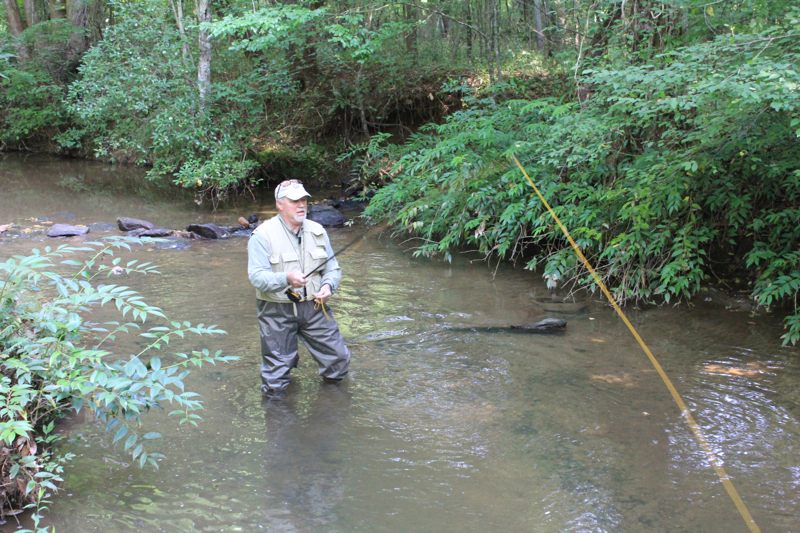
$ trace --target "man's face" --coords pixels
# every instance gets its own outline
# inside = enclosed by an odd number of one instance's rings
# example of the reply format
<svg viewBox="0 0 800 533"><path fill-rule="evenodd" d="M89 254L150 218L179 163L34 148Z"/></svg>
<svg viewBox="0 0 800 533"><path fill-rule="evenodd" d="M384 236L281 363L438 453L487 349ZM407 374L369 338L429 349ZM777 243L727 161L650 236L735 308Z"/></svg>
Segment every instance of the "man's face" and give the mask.
<svg viewBox="0 0 800 533"><path fill-rule="evenodd" d="M292 200L286 197L276 201L278 211L285 221L292 226L302 224L306 218L307 212L307 198L305 197L298 200Z"/></svg>

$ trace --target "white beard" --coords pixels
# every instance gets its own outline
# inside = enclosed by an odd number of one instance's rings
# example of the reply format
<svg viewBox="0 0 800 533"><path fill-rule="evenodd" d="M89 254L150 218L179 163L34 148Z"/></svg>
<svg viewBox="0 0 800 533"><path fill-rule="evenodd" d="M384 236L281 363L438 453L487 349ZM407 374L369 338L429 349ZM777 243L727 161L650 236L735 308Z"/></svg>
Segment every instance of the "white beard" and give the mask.
<svg viewBox="0 0 800 533"><path fill-rule="evenodd" d="M293 217L294 221L298 223L298 224L302 224L307 217L307 213L303 215L296 215Z"/></svg>

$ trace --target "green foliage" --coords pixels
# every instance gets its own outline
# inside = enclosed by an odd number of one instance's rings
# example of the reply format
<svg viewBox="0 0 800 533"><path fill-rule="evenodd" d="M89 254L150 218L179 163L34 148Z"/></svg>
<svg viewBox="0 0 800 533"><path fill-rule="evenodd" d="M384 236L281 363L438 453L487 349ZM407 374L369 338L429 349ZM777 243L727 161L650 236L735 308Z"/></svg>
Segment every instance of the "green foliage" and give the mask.
<svg viewBox="0 0 800 533"><path fill-rule="evenodd" d="M151 449L150 441L161 437L156 433L137 434L142 416L152 408L177 407L169 412L180 417L179 422L195 424L202 405L196 393L185 390L184 381L191 367L201 367L203 363L227 362L235 358L203 350L160 357L154 354L167 347L171 341L191 334L200 335L225 333L216 327L169 320L160 309L147 304L137 292L125 286L100 282L113 274L156 274L155 266L133 260L123 265L114 252L140 240L121 237L102 242L90 242L78 247L60 246L56 249L34 250L31 256L16 256L0 264L0 392L4 400L0 405L0 440L16 454L4 457L0 465L6 486L18 487L17 493L9 488L2 504L8 507L10 499L22 504L37 505L44 489L57 491L55 482L60 480L61 460L53 460L46 450L37 450L36 442L44 446L58 437L51 434L54 419L71 410L88 409L98 419L106 422L106 431L114 434L113 443L119 443L142 468L148 464L156 468L162 455ZM121 335L134 335L152 316L164 319L164 325L151 327L137 334L144 340L138 353L122 357L104 348ZM99 324L85 318L91 309L110 304L125 322L111 321ZM57 260L70 268L70 274L57 273ZM84 260L62 259L67 255L88 255Z"/></svg>
<svg viewBox="0 0 800 533"><path fill-rule="evenodd" d="M51 140L45 132L56 131L67 123L67 117L61 101L65 90L62 85L56 82L45 72L34 69L6 68L0 79L0 136L0 142L15 147L24 147L28 143L47 143Z"/></svg>
<svg viewBox="0 0 800 533"><path fill-rule="evenodd" d="M181 37L165 4L146 2L116 4L118 23L106 32L103 41L84 55L80 79L70 85L68 107L76 127L57 138L65 148L90 148L95 156L102 159L152 165L149 177L171 176L178 185L208 187L213 194L249 176L256 164L247 158L248 144L258 122L263 102L258 90L260 72L243 70L230 79L223 79L214 84L207 108L200 109L195 83L196 71L190 57L184 57ZM235 54L228 61L242 60L241 54Z"/></svg>
<svg viewBox="0 0 800 533"><path fill-rule="evenodd" d="M451 115L443 126L430 126L393 153L398 176L373 199L366 215L398 221L398 227L422 238L416 254L448 256L454 246L476 248L485 254L514 259L524 255L529 269L541 264L550 286L569 282L592 288L592 280L576 261L569 246L508 156L516 153L579 245L609 283L617 300L635 299L673 301L692 297L711 273L733 277L746 268L754 282L754 299L763 306L798 298L798 246L800 242L797 126L800 115L799 75L794 66L800 63L799 32L796 17L783 26L772 27L761 33L727 37L661 54L647 65L601 66L585 71L581 82L593 95L582 105L554 99L500 101L499 92L467 96L465 109ZM800 333L800 313L789 316L784 343L796 342Z"/></svg>
<svg viewBox="0 0 800 533"><path fill-rule="evenodd" d="M63 44L69 37L71 30L63 20L42 22L24 31L20 39L14 41L25 45L29 56L26 62L20 64L13 43L4 41L0 33L0 142L13 148L22 149L52 145L52 138L68 127L69 117L63 102L68 80L66 74L67 62L63 56Z"/></svg>

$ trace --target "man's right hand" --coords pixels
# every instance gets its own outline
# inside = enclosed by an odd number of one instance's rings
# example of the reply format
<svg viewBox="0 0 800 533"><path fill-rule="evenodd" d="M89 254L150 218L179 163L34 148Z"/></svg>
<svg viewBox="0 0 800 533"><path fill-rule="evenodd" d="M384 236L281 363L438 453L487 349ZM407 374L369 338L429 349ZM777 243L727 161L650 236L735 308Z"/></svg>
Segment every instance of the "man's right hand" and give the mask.
<svg viewBox="0 0 800 533"><path fill-rule="evenodd" d="M307 280L304 275L300 272L296 271L286 273L287 282L294 288L301 288L305 286L307 282Z"/></svg>

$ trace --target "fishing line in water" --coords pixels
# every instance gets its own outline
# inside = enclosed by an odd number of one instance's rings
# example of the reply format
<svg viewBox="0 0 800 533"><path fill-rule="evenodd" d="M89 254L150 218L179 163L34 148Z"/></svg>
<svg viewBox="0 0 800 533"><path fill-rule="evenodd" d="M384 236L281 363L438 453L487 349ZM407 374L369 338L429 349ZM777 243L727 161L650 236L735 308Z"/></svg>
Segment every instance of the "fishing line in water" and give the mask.
<svg viewBox="0 0 800 533"><path fill-rule="evenodd" d="M707 457L737 509L742 516L752 533L760 533L761 531L753 519L721 463L717 458L706 438L679 394L657 360L614 299L599 276L585 257L567 230L522 166L516 157L512 154L511 156L546 208L564 234L575 251L613 307L631 332L648 357L673 397L686 421Z"/></svg>

